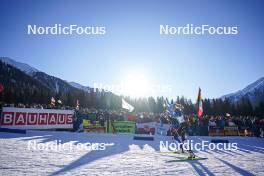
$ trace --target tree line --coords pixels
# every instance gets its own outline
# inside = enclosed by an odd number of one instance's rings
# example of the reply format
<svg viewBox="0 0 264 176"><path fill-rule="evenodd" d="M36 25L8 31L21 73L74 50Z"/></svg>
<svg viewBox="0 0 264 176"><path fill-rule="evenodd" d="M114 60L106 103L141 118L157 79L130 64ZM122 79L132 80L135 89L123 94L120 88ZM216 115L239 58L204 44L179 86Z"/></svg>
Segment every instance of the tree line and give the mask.
<svg viewBox="0 0 264 176"><path fill-rule="evenodd" d="M100 91L96 90L88 92L83 90L80 90L75 88L70 91L62 91L56 92L50 89L37 80L21 71L7 64L0 62L0 82L4 87L4 91L0 93L0 100L1 104L17 104L21 103L27 105L36 104L47 105L50 103L51 97L62 102L61 106L75 107L78 99L80 103L80 107L87 108L118 110L122 109L121 100L123 98L135 108L135 112L145 112L162 113L164 110L164 105L165 97L134 98L128 97L118 96L110 92ZM203 106L204 114L213 116L230 114L236 116L257 116L263 118L264 116L264 102L259 103L259 105L253 107L250 101L243 97L242 100L236 103L232 103L227 99L224 100L220 99L203 99ZM196 103L184 97L177 97L169 102L175 102L182 105L184 108L184 114L189 115L196 114Z"/></svg>

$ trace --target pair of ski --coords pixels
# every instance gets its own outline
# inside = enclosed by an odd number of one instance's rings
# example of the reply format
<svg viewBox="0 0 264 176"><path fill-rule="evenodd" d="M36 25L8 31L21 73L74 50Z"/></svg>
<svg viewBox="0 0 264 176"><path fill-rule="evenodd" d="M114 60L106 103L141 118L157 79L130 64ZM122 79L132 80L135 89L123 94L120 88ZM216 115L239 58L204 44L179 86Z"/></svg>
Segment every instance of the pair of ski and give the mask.
<svg viewBox="0 0 264 176"><path fill-rule="evenodd" d="M187 153L183 153L179 151L175 151L171 152L163 152L161 153L174 156L177 155L175 156L179 155L184 157L175 157L178 159L166 161L169 162L177 162L190 161L205 160L209 158L198 157L198 156L193 157L189 157L189 154Z"/></svg>

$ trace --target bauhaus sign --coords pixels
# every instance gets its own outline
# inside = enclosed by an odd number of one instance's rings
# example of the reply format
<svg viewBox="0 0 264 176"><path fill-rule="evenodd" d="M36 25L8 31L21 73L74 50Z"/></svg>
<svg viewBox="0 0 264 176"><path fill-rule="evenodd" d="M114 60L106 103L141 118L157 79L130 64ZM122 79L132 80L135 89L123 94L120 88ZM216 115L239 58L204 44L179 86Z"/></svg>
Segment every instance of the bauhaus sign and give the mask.
<svg viewBox="0 0 264 176"><path fill-rule="evenodd" d="M1 121L0 123L1 127L5 128L22 129L65 129L65 128L69 129L73 128L73 121L74 111L72 110L68 110L46 109L24 108L3 107L3 110L1 116Z"/></svg>

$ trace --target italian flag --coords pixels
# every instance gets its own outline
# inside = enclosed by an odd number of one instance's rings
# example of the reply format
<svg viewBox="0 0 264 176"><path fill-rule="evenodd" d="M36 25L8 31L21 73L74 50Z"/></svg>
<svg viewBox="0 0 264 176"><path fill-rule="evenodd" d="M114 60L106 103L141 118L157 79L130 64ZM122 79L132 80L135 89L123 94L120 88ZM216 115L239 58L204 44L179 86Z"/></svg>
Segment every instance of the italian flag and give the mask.
<svg viewBox="0 0 264 176"><path fill-rule="evenodd" d="M197 101L197 114L198 118L201 118L203 113L202 100L201 93L201 89L199 88L198 96Z"/></svg>

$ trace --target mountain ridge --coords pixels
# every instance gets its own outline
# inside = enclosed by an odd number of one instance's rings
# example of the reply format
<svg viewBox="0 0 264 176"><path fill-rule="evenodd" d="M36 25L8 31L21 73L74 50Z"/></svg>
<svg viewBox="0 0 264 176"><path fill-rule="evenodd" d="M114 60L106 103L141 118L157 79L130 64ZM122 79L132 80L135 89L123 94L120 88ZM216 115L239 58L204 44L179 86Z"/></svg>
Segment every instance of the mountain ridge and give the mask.
<svg viewBox="0 0 264 176"><path fill-rule="evenodd" d="M220 97L223 101L223 99L227 99L234 103L236 103L242 100L242 98L246 98L250 100L250 101L254 106L261 102L264 102L264 77L262 77L260 78L254 82L248 85L244 88L233 93L227 94Z"/></svg>
<svg viewBox="0 0 264 176"><path fill-rule="evenodd" d="M56 77L48 74L37 69L25 63L18 62L8 57L0 57L0 61L2 61L2 62L10 65L18 69L23 72L42 83L43 85L44 86L57 93L61 91L64 92L68 92L72 90L77 89L71 85L66 81Z"/></svg>
<svg viewBox="0 0 264 176"><path fill-rule="evenodd" d="M12 66L33 78L34 79L38 81L45 87L56 93L63 92L63 93L67 93L72 91L79 90L83 91L87 93L91 93L95 89L88 86L84 86L78 83L74 82L70 82L53 76L39 70L25 63L18 62L8 57L0 57L0 61L4 63L8 64ZM227 99L234 103L236 103L240 101L244 98L249 99L253 106L255 106L261 102L264 102L264 77L261 77L256 81L250 84L244 88L233 93L227 94L220 97L221 100Z"/></svg>
<svg viewBox="0 0 264 176"><path fill-rule="evenodd" d="M18 69L31 76L33 76L31 75L35 72L39 72L39 70L25 63L19 62L16 61L8 57L0 57L0 59L2 62L10 65L17 68Z"/></svg>

